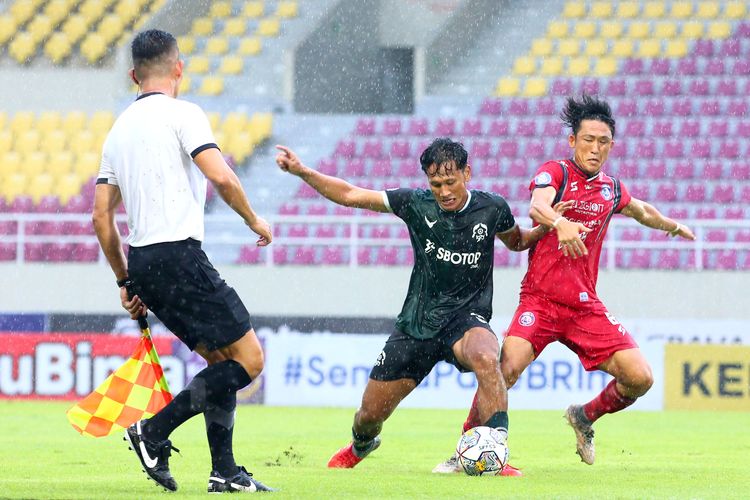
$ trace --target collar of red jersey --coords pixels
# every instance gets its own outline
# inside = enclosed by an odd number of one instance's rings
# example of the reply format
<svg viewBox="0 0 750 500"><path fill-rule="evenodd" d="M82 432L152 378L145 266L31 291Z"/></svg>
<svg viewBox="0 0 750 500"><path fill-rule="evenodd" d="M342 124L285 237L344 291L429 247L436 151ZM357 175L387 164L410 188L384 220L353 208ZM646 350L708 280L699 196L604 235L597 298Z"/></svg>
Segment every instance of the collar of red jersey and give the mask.
<svg viewBox="0 0 750 500"><path fill-rule="evenodd" d="M575 161L574 158L570 158L569 160L579 174L585 178L587 183L596 180L601 176L602 172L601 168L596 174L590 177L587 174Z"/></svg>

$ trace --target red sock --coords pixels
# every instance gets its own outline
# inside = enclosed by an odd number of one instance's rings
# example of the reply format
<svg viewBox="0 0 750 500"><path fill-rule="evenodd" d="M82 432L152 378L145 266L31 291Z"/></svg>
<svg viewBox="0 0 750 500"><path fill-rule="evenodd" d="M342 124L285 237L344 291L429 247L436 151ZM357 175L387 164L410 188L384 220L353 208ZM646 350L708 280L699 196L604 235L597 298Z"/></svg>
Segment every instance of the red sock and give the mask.
<svg viewBox="0 0 750 500"><path fill-rule="evenodd" d="M592 423L603 415L609 413L614 413L623 409L633 404L637 400L634 398L630 398L622 395L618 390L616 386L616 381L612 380L598 396L583 406L584 413L591 423Z"/></svg>
<svg viewBox="0 0 750 500"><path fill-rule="evenodd" d="M469 412L466 420L463 425L463 433L474 427L479 426L483 423L479 421L478 400L478 395L476 392Z"/></svg>

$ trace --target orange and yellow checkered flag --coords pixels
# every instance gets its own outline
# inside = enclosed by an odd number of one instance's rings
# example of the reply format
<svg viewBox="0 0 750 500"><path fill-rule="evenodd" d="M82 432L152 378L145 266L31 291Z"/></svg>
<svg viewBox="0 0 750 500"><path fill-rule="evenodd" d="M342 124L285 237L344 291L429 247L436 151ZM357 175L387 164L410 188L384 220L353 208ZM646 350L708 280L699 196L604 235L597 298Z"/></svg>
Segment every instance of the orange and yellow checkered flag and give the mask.
<svg viewBox="0 0 750 500"><path fill-rule="evenodd" d="M92 437L103 437L124 429L141 419L151 417L173 399L172 397L155 348L151 339L148 324L142 317L139 321L143 334L134 352L130 358L89 395L68 410L67 417L72 426L82 435Z"/></svg>

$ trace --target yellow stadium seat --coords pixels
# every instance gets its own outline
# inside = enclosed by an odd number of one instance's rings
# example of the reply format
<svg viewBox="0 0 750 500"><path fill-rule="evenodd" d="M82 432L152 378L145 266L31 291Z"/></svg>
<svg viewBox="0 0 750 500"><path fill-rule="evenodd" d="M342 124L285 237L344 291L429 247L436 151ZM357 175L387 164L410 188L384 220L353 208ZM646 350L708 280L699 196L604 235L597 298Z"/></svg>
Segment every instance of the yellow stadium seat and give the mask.
<svg viewBox="0 0 750 500"><path fill-rule="evenodd" d="M27 182L27 178L25 174L21 173L15 173L6 177L0 185L1 192L0 193L2 195L9 201L13 200L18 197L26 194Z"/></svg>
<svg viewBox="0 0 750 500"><path fill-rule="evenodd" d="M71 44L74 44L80 40L87 31L90 23L80 14L75 14L69 17L68 17L62 26L62 32L67 35Z"/></svg>
<svg viewBox="0 0 750 500"><path fill-rule="evenodd" d="M95 152L94 145L94 134L88 130L81 130L71 136L69 143L69 150L75 154L77 159L83 154Z"/></svg>
<svg viewBox="0 0 750 500"><path fill-rule="evenodd" d="M269 112L270 113L254 113L249 121L248 128L253 137L253 143L257 145L262 141L270 137L273 130L273 114Z"/></svg>
<svg viewBox="0 0 750 500"><path fill-rule="evenodd" d="M187 65L187 69L188 73L195 74L204 74L208 72L210 68L210 62L208 58L204 56L193 56L188 60Z"/></svg>
<svg viewBox="0 0 750 500"><path fill-rule="evenodd" d="M224 147L227 143L226 136L223 132L219 131L215 131L214 133L214 137L216 141L216 143L219 147L220 148Z"/></svg>
<svg viewBox="0 0 750 500"><path fill-rule="evenodd" d="M223 78L216 76L207 76L202 79L200 87L197 92L202 95L209 95L213 96L218 95L222 93L224 88L224 83Z"/></svg>
<svg viewBox="0 0 750 500"><path fill-rule="evenodd" d="M276 18L265 18L259 22L256 32L259 36L270 37L274 37L279 35L280 31L280 21Z"/></svg>
<svg viewBox="0 0 750 500"><path fill-rule="evenodd" d="M84 39L80 47L81 53L89 63L95 63L101 60L107 51L108 49L108 45L102 36L97 33L89 33Z"/></svg>
<svg viewBox="0 0 750 500"><path fill-rule="evenodd" d="M692 21L683 23L682 28L681 35L683 38L692 39L700 38L703 36L704 26L705 25L701 22Z"/></svg>
<svg viewBox="0 0 750 500"><path fill-rule="evenodd" d="M235 161L240 164L244 162L246 158L253 153L254 147L250 133L245 131L239 131L228 137L228 139L225 152L231 154Z"/></svg>
<svg viewBox="0 0 750 500"><path fill-rule="evenodd" d="M597 29L597 25L592 22L586 22L580 21L575 23L573 31L573 36L580 38L590 38L595 36Z"/></svg>
<svg viewBox="0 0 750 500"><path fill-rule="evenodd" d="M630 23L627 34L630 38L637 39L643 39L649 36L650 32L650 27L649 23L645 22L634 21Z"/></svg>
<svg viewBox="0 0 750 500"><path fill-rule="evenodd" d="M634 44L633 40L629 39L618 39L613 42L611 52L613 56L620 57L631 57L634 52Z"/></svg>
<svg viewBox="0 0 750 500"><path fill-rule="evenodd" d="M650 1L646 2L643 8L643 16L646 18L661 18L665 16L666 12L666 7L664 1Z"/></svg>
<svg viewBox="0 0 750 500"><path fill-rule="evenodd" d="M204 50L206 54L211 55L221 55L226 54L229 49L229 43L227 38L221 37L210 37L207 42Z"/></svg>
<svg viewBox="0 0 750 500"><path fill-rule="evenodd" d="M298 5L296 1L280 1L276 11L276 15L281 18L293 18L298 16Z"/></svg>
<svg viewBox="0 0 750 500"><path fill-rule="evenodd" d="M115 118L113 113L109 111L99 111L92 114L88 122L88 129L95 134L108 133L114 123Z"/></svg>
<svg viewBox="0 0 750 500"><path fill-rule="evenodd" d="M14 114L9 123L9 129L16 135L33 129L35 120L35 116L33 112L27 111L21 111Z"/></svg>
<svg viewBox="0 0 750 500"><path fill-rule="evenodd" d="M207 112L206 115L209 121L210 126L212 131L216 131L218 128L220 124L221 120L221 115L217 112Z"/></svg>
<svg viewBox="0 0 750 500"><path fill-rule="evenodd" d="M259 18L263 16L264 12L264 3L261 1L250 1L245 3L242 13L245 17L250 18Z"/></svg>
<svg viewBox="0 0 750 500"><path fill-rule="evenodd" d="M128 24L140 15L143 3L139 0L119 0L114 9L114 12L122 19L125 24Z"/></svg>
<svg viewBox="0 0 750 500"><path fill-rule="evenodd" d="M513 73L517 75L529 75L534 73L536 69L536 58L523 56L517 58L514 63L513 69Z"/></svg>
<svg viewBox="0 0 750 500"><path fill-rule="evenodd" d="M214 18L224 18L230 16L232 12L232 7L231 2L227 1L216 1L211 4L209 11L210 16Z"/></svg>
<svg viewBox="0 0 750 500"><path fill-rule="evenodd" d="M260 38L256 37L248 37L241 39L237 51L238 55L248 56L252 56L256 55L260 53L262 48L262 43Z"/></svg>
<svg viewBox="0 0 750 500"><path fill-rule="evenodd" d="M53 23L50 18L43 14L40 14L33 17L26 27L26 31L32 36L33 40L37 43L47 38L53 30Z"/></svg>
<svg viewBox="0 0 750 500"><path fill-rule="evenodd" d="M580 40L572 38L567 38L565 39L559 39L557 46L557 54L563 56L573 56L580 55L580 48L581 44Z"/></svg>
<svg viewBox="0 0 750 500"><path fill-rule="evenodd" d="M681 57L685 57L688 53L688 44L686 40L680 39L674 40L668 40L665 52L667 57L672 57L676 58Z"/></svg>
<svg viewBox="0 0 750 500"><path fill-rule="evenodd" d="M550 38L563 38L567 36L569 27L567 22L561 21L551 21L548 25L547 36Z"/></svg>
<svg viewBox="0 0 750 500"><path fill-rule="evenodd" d="M61 129L62 119L61 113L54 111L41 112L36 121L36 129L44 134Z"/></svg>
<svg viewBox="0 0 750 500"><path fill-rule="evenodd" d="M547 81L542 78L530 78L525 81L525 83L522 94L525 97L539 97L547 94Z"/></svg>
<svg viewBox="0 0 750 500"><path fill-rule="evenodd" d="M101 154L100 152L88 151L77 155L73 168L73 172L78 175L79 178L87 179L97 174L99 170Z"/></svg>
<svg viewBox="0 0 750 500"><path fill-rule="evenodd" d="M589 13L590 16L594 18L607 18L611 17L613 13L613 9L612 2L604 1L597 1L592 3Z"/></svg>
<svg viewBox="0 0 750 500"><path fill-rule="evenodd" d="M590 56L596 57L600 57L606 54L609 49L609 45L607 40L599 38L590 40L585 44L584 49L584 54Z"/></svg>
<svg viewBox="0 0 750 500"><path fill-rule="evenodd" d="M247 27L247 22L245 18L241 17L237 17L226 20L223 33L224 35L234 37L241 36L245 34Z"/></svg>
<svg viewBox="0 0 750 500"><path fill-rule="evenodd" d="M16 22L17 25L22 25L32 17L36 12L36 2L22 1L14 1L10 7L9 12Z"/></svg>
<svg viewBox="0 0 750 500"><path fill-rule="evenodd" d="M34 151L26 154L22 154L23 159L22 168L22 172L31 178L32 178L45 172L47 168L47 154L40 151Z"/></svg>
<svg viewBox="0 0 750 500"><path fill-rule="evenodd" d="M20 133L16 137L14 150L24 155L38 151L40 143L40 135L38 131L34 129L30 129Z"/></svg>
<svg viewBox="0 0 750 500"><path fill-rule="evenodd" d="M631 19L637 17L639 13L639 3L634 1L622 1L618 3L616 15L618 18L625 19Z"/></svg>
<svg viewBox="0 0 750 500"><path fill-rule="evenodd" d="M506 97L515 96L519 94L520 88L520 80L516 78L501 78L498 83L495 91L496 95L502 97Z"/></svg>
<svg viewBox="0 0 750 500"><path fill-rule="evenodd" d="M7 174L20 173L22 168L21 155L14 151L6 151L0 156L0 169Z"/></svg>
<svg viewBox="0 0 750 500"><path fill-rule="evenodd" d="M219 67L219 72L223 74L235 75L241 73L243 69L243 58L236 56L228 56L223 58Z"/></svg>
<svg viewBox="0 0 750 500"><path fill-rule="evenodd" d="M97 32L107 44L120 37L124 31L125 23L117 14L109 14L103 17L97 28Z"/></svg>
<svg viewBox="0 0 750 500"><path fill-rule="evenodd" d="M741 19L745 17L747 13L747 7L746 2L727 2L724 7L724 17L734 20Z"/></svg>
<svg viewBox="0 0 750 500"><path fill-rule="evenodd" d="M693 6L692 2L682 1L680 2L673 2L670 11L670 16L680 19L686 19L690 17L693 13Z"/></svg>
<svg viewBox="0 0 750 500"><path fill-rule="evenodd" d="M653 58L658 57L661 53L661 41L653 39L646 39L640 41L637 55L644 58Z"/></svg>
<svg viewBox="0 0 750 500"><path fill-rule="evenodd" d="M0 16L0 44L3 44L11 38L17 31L17 23L13 17L9 15Z"/></svg>
<svg viewBox="0 0 750 500"><path fill-rule="evenodd" d="M196 43L195 38L191 36L181 36L177 38L178 46L180 53L184 55L189 55L193 53L195 49Z"/></svg>
<svg viewBox="0 0 750 500"><path fill-rule="evenodd" d="M590 73L590 62L588 57L578 57L569 59L568 64L567 74L571 76L584 76Z"/></svg>
<svg viewBox="0 0 750 500"><path fill-rule="evenodd" d="M85 113L81 111L72 111L67 113L65 117L63 118L62 127L65 132L70 135L78 132L84 129L87 121L87 117Z"/></svg>
<svg viewBox="0 0 750 500"><path fill-rule="evenodd" d="M79 7L78 11L90 25L102 17L111 2L104 0L85 0Z"/></svg>
<svg viewBox="0 0 750 500"><path fill-rule="evenodd" d="M538 38L533 40L531 48L530 55L537 57L549 56L552 52L552 43L549 39L545 38Z"/></svg>
<svg viewBox="0 0 750 500"><path fill-rule="evenodd" d="M663 39L667 39L675 37L677 33L677 24L673 22L669 21L662 21L655 24L653 34L655 38Z"/></svg>
<svg viewBox="0 0 750 500"><path fill-rule="evenodd" d="M622 22L614 21L601 22L599 34L601 38L619 38L623 31Z"/></svg>
<svg viewBox="0 0 750 500"><path fill-rule="evenodd" d="M83 183L80 177L75 172L59 177L54 189L54 193L59 197L61 204L65 204L74 196L79 195Z"/></svg>
<svg viewBox="0 0 750 500"><path fill-rule="evenodd" d="M53 194L54 179L52 175L43 172L42 174L34 176L29 183L27 190L33 201L38 204L43 197Z"/></svg>
<svg viewBox="0 0 750 500"><path fill-rule="evenodd" d="M210 36L213 32L213 20L210 18L202 17L194 20L192 26L192 34L202 36Z"/></svg>
<svg viewBox="0 0 750 500"><path fill-rule="evenodd" d="M13 133L9 130L0 130L0 151L10 151L13 146Z"/></svg>
<svg viewBox="0 0 750 500"><path fill-rule="evenodd" d="M45 44L44 49L44 53L52 62L56 64L68 57L71 53L71 44L67 36L62 32L55 32Z"/></svg>
<svg viewBox="0 0 750 500"><path fill-rule="evenodd" d="M611 57L604 57L596 59L596 64L594 70L594 74L597 76L606 77L614 76L617 72L618 67L616 59Z"/></svg>
<svg viewBox="0 0 750 500"><path fill-rule="evenodd" d="M58 151L60 152L53 153L49 155L47 170L50 174L59 179L59 178L72 172L73 160L73 154L69 151Z"/></svg>
<svg viewBox="0 0 750 500"><path fill-rule="evenodd" d="M729 37L731 33L732 29L730 23L726 22L711 22L708 27L708 32L707 34L709 38L714 38L723 39Z"/></svg>
<svg viewBox="0 0 750 500"><path fill-rule="evenodd" d="M248 116L244 113L240 112L229 112L224 118L219 129L225 133L228 137L237 132L246 128L249 122Z"/></svg>
<svg viewBox="0 0 750 500"><path fill-rule="evenodd" d="M1 131L6 127L7 123L8 120L7 115L4 111L0 111L0 131Z"/></svg>
<svg viewBox="0 0 750 500"><path fill-rule="evenodd" d="M192 82L190 76L186 75L183 74L182 78L180 82L178 92L183 95L188 94L191 90L191 86Z"/></svg>
<svg viewBox="0 0 750 500"><path fill-rule="evenodd" d="M585 4L579 1L568 1L564 6L562 15L566 18L580 18L584 17L586 13Z"/></svg>
<svg viewBox="0 0 750 500"><path fill-rule="evenodd" d="M36 43L32 35L26 32L17 33L9 45L9 52L15 61L21 64L27 63L36 51Z"/></svg>
<svg viewBox="0 0 750 500"><path fill-rule="evenodd" d="M540 74L546 76L556 76L561 74L563 70L563 59L559 57L546 57L542 59L540 70Z"/></svg>
<svg viewBox="0 0 750 500"><path fill-rule="evenodd" d="M719 14L720 10L720 6L718 2L714 1L705 1L699 3L696 15L698 18L709 19L715 19Z"/></svg>

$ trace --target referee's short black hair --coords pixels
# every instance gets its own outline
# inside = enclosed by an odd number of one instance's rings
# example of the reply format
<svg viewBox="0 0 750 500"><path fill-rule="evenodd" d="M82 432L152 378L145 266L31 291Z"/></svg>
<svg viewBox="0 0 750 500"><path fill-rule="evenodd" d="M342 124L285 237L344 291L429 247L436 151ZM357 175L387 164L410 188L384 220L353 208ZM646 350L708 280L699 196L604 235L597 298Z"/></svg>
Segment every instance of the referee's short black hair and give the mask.
<svg viewBox="0 0 750 500"><path fill-rule="evenodd" d="M591 96L583 93L578 101L573 97L568 97L564 108L560 116L564 124L570 127L574 137L580 129L581 122L584 120L595 120L603 122L610 128L613 139L615 135L615 123L610 106L606 101Z"/></svg>
<svg viewBox="0 0 750 500"><path fill-rule="evenodd" d="M157 29L153 29L139 32L132 41L131 48L133 63L136 72L140 72L140 70L158 66L178 51L176 38L171 34Z"/></svg>
<svg viewBox="0 0 750 500"><path fill-rule="evenodd" d="M437 138L424 150L420 157L420 162L422 170L428 175L436 175L437 167L444 166L448 167L452 162L458 170L462 170L466 168L468 159L468 154L463 145L459 142L454 141L449 138ZM430 169L433 164L436 168Z"/></svg>

